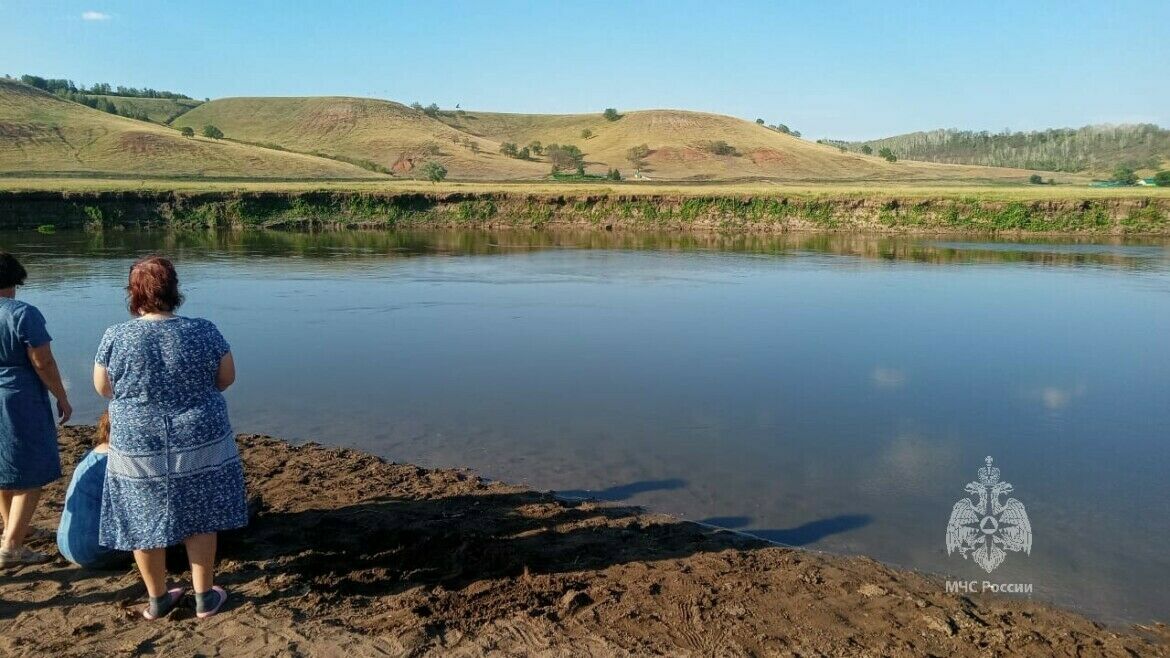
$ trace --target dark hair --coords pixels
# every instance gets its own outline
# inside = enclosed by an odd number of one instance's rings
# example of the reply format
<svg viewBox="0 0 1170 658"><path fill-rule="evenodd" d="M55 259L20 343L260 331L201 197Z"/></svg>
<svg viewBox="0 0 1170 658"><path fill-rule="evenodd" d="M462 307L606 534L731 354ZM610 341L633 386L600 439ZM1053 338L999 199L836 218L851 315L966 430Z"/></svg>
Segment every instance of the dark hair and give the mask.
<svg viewBox="0 0 1170 658"><path fill-rule="evenodd" d="M5 289L14 287L19 285L23 285L27 277L27 272L17 259L9 253L5 251L0 251L0 289Z"/></svg>
<svg viewBox="0 0 1170 658"><path fill-rule="evenodd" d="M134 264L130 270L128 286L128 306L132 316L155 312L172 312L183 304L183 297L178 288L178 276L171 261L160 256L150 256L141 259Z"/></svg>

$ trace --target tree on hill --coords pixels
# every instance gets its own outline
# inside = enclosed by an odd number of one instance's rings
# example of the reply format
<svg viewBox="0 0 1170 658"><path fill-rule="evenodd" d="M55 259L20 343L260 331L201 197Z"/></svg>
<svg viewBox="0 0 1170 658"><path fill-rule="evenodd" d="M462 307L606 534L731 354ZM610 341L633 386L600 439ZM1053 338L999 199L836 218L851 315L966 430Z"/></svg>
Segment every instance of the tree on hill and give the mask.
<svg viewBox="0 0 1170 658"><path fill-rule="evenodd" d="M802 136L801 132L799 131L791 131L790 134L795 137L797 138L801 138Z"/></svg>
<svg viewBox="0 0 1170 658"><path fill-rule="evenodd" d="M736 156L740 154L735 147L722 140L715 140L702 143L702 149L714 155L727 156Z"/></svg>
<svg viewBox="0 0 1170 658"><path fill-rule="evenodd" d="M191 126L187 126L182 128L181 133L183 137L192 138L194 135L194 130Z"/></svg>
<svg viewBox="0 0 1170 658"><path fill-rule="evenodd" d="M580 135L582 139L589 139L593 136L593 132L587 128L581 131Z"/></svg>
<svg viewBox="0 0 1170 658"><path fill-rule="evenodd" d="M1043 184L1043 178L1038 174L1034 174L1029 177L1029 183L1031 184L1038 185Z"/></svg>
<svg viewBox="0 0 1170 658"><path fill-rule="evenodd" d="M440 107L436 103L432 103L423 109L424 114L433 118L438 116L440 112Z"/></svg>
<svg viewBox="0 0 1170 658"><path fill-rule="evenodd" d="M1136 183L1138 179L1137 175L1132 168L1126 165L1119 165L1114 170L1112 177L1112 181L1126 185L1132 185Z"/></svg>
<svg viewBox="0 0 1170 658"><path fill-rule="evenodd" d="M649 156L650 150L647 144L643 143L629 148L626 152L626 159L637 169L641 169L644 165L645 158Z"/></svg>
<svg viewBox="0 0 1170 658"><path fill-rule="evenodd" d="M892 163L897 161L897 156L893 153L891 149L887 147L882 147L878 152L879 156Z"/></svg>
<svg viewBox="0 0 1170 658"><path fill-rule="evenodd" d="M222 139L224 136L223 132L217 127L207 123L202 130L202 136L214 139Z"/></svg>
<svg viewBox="0 0 1170 658"><path fill-rule="evenodd" d="M621 181L622 177L620 171L614 167L613 169L609 170L606 177L610 180L617 181Z"/></svg>
<svg viewBox="0 0 1170 658"><path fill-rule="evenodd" d="M424 108L418 101L411 103L410 108L420 112L424 110Z"/></svg>
<svg viewBox="0 0 1170 658"><path fill-rule="evenodd" d="M448 171L443 165L438 162L432 160L425 163L421 170L426 179L434 184L442 181L446 178Z"/></svg>
<svg viewBox="0 0 1170 658"><path fill-rule="evenodd" d="M788 126L784 124L778 124L776 128L778 131L784 134L790 134L790 130Z"/></svg>
<svg viewBox="0 0 1170 658"><path fill-rule="evenodd" d="M543 150L543 146L539 140L532 140L528 145L529 150L534 154L538 156L542 154Z"/></svg>
<svg viewBox="0 0 1170 658"><path fill-rule="evenodd" d="M519 149L516 156L517 159L526 160L531 159L531 153L530 148L526 146Z"/></svg>
<svg viewBox="0 0 1170 658"><path fill-rule="evenodd" d="M1160 187L1170 187L1170 171L1160 171L1153 177L1155 184Z"/></svg>
<svg viewBox="0 0 1170 658"><path fill-rule="evenodd" d="M863 145L860 150L864 154L869 155L873 153L873 148L868 145Z"/></svg>
<svg viewBox="0 0 1170 658"><path fill-rule="evenodd" d="M514 158L517 157L518 151L517 144L509 142L503 142L499 148L499 152L505 156Z"/></svg>
<svg viewBox="0 0 1170 658"><path fill-rule="evenodd" d="M765 120L761 118L757 118L756 120L756 124L761 125L765 125Z"/></svg>
<svg viewBox="0 0 1170 658"><path fill-rule="evenodd" d="M584 155L579 148L573 145L567 145L551 144L544 148L546 157L549 159L554 173L562 170L575 169L583 172Z"/></svg>
<svg viewBox="0 0 1170 658"><path fill-rule="evenodd" d="M616 121L622 117L615 108L606 108L603 113L604 118L609 121Z"/></svg>
<svg viewBox="0 0 1170 658"><path fill-rule="evenodd" d="M480 149L479 143L473 140L468 140L467 146L473 155L479 153Z"/></svg>

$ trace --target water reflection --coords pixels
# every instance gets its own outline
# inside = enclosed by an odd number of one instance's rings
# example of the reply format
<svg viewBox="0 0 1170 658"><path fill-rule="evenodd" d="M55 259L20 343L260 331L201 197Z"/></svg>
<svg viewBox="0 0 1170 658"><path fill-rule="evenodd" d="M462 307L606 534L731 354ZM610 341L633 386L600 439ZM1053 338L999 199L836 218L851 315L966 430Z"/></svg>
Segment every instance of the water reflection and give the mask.
<svg viewBox="0 0 1170 658"><path fill-rule="evenodd" d="M256 257L299 257L334 260L350 260L376 256L405 257L425 255L500 255L552 249L595 249L688 252L709 251L767 255L780 255L801 252L851 256L874 261L905 261L934 264L1016 263L1076 267L1089 265L1137 269L1150 267L1152 262L1170 260L1170 242L1158 239L1108 239L1018 242L979 240L953 241L931 237L889 236L841 233L730 234L711 233L628 233L597 230L542 231L517 229L496 231L476 230L283 232L270 230L141 232L116 230L100 232L63 231L49 236L20 231L0 234L1 242L19 247L27 255L51 256L58 252L91 257L123 258L157 250L179 258Z"/></svg>

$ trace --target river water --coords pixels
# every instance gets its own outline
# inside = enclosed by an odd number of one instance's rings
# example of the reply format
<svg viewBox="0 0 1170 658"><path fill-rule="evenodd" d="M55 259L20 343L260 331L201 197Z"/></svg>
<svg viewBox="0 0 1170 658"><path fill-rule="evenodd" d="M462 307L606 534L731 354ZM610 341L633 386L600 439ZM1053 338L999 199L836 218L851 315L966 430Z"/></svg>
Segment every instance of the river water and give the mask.
<svg viewBox="0 0 1170 658"><path fill-rule="evenodd" d="M19 295L44 311L77 411L75 422L93 422L103 405L89 385L93 353L104 328L126 318L123 285L131 261L155 251L175 257L188 301L182 313L214 319L232 344L241 377L228 395L236 430L362 448L397 461L473 468L485 476L683 515L791 545L871 557L960 579L1031 584L1035 595L1110 621L1167 620L1170 574L1170 243L996 242L959 239L808 235L740 237L527 232L141 233L0 233L0 246L19 255L32 276ZM945 546L948 518L989 455L1031 520L1031 553L1011 552L991 575Z"/></svg>

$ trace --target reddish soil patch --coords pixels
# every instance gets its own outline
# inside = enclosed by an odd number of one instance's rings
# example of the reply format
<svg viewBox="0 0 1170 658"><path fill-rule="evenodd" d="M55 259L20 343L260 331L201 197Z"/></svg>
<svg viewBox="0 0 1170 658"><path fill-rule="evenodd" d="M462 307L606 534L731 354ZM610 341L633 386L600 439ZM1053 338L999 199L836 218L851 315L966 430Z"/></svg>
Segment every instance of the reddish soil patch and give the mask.
<svg viewBox="0 0 1170 658"><path fill-rule="evenodd" d="M38 136L43 134L43 130L32 124L28 124L5 122L0 122L0 139L11 140L18 142L32 141Z"/></svg>
<svg viewBox="0 0 1170 658"><path fill-rule="evenodd" d="M781 164L790 158L778 150L765 148L761 148L750 151L748 155L752 162L758 165Z"/></svg>
<svg viewBox="0 0 1170 658"><path fill-rule="evenodd" d="M391 166L391 170L397 173L404 173L412 171L415 167L415 159L412 157L408 157L405 155L401 155Z"/></svg>

